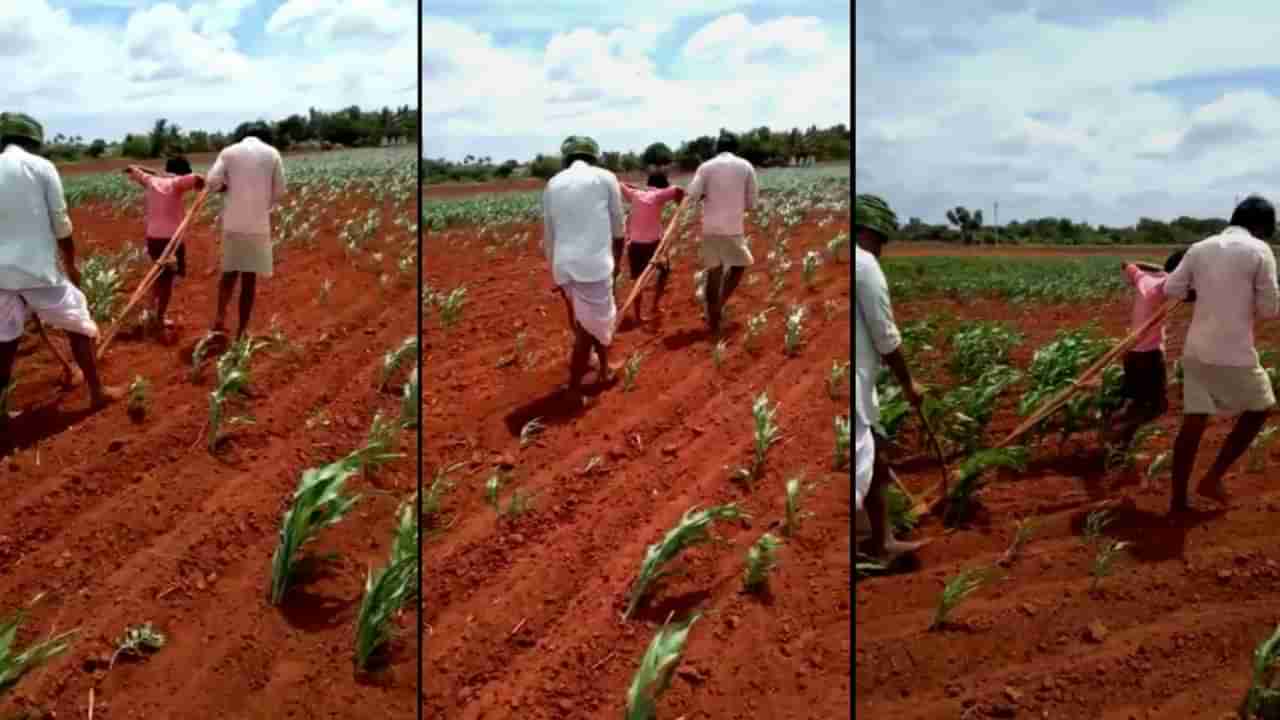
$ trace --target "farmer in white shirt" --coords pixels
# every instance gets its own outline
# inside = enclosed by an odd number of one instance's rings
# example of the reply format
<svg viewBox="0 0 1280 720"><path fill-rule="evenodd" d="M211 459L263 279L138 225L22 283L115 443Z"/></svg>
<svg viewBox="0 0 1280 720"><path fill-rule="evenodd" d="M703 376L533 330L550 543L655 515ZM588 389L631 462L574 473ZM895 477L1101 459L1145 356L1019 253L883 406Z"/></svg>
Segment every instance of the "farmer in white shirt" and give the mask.
<svg viewBox="0 0 1280 720"><path fill-rule="evenodd" d="M260 122L245 130L243 139L221 151L207 178L210 192L225 188L226 200L222 218L222 270L214 332L225 333L225 315L237 278L241 285L238 339L245 335L252 313L258 276L271 277L273 265L270 212L287 190L281 155L271 144L272 130Z"/></svg>
<svg viewBox="0 0 1280 720"><path fill-rule="evenodd" d="M579 391L594 347L599 363L599 382L612 382L614 372L608 361L608 347L611 343L617 310L613 292L613 283L619 271L624 241L624 220L621 193L616 175L596 165L599 155L598 145L589 137L570 136L561 146L564 168L547 183L543 198L544 233L543 245L557 287L569 304L575 339L570 362L570 391Z"/></svg>
<svg viewBox="0 0 1280 720"><path fill-rule="evenodd" d="M756 173L750 162L734 154L738 147L737 136L722 130L717 143L718 156L699 165L687 193L694 199L701 199L703 207L701 255L706 272L706 297L708 320L712 333L718 335L725 304L739 284L747 266L754 262L744 230L744 213L756 206L758 195Z"/></svg>
<svg viewBox="0 0 1280 720"><path fill-rule="evenodd" d="M855 314L854 323L855 345L854 389L855 467L855 509L860 512L865 507L871 527L868 554L880 558L891 558L917 550L923 543L902 542L894 538L890 526L886 492L891 480L888 466L877 450L874 431L879 422L879 407L875 384L882 361L889 366L903 390L904 397L918 409L922 403L923 389L913 381L901 351L901 337L893 316L886 280L878 262L883 246L897 229L896 216L883 200L876 196L864 194L856 197L854 209L854 222L857 244L855 251Z"/></svg>
<svg viewBox="0 0 1280 720"><path fill-rule="evenodd" d="M20 338L31 312L45 325L68 332L72 353L88 384L93 408L99 408L124 395L119 388L104 387L100 382L92 345L99 331L90 313L86 297L81 291L70 220L59 175L51 162L34 154L43 142L43 127L27 114L0 112L0 294L0 398L9 387ZM8 412L0 413L0 429L8 422ZM63 271L57 264L61 253Z"/></svg>
<svg viewBox="0 0 1280 720"><path fill-rule="evenodd" d="M1164 290L1167 297L1186 298L1194 290L1195 304L1183 351L1183 422L1174 446L1172 512L1188 511L1188 481L1210 415L1240 415L1214 462L1197 487L1197 494L1223 503L1227 499L1223 479L1230 466L1245 452L1261 430L1275 402L1273 391L1254 346L1254 320L1272 318L1280 314L1280 291L1277 286L1277 266L1271 247L1266 241L1276 233L1275 207L1259 196L1250 196L1236 208L1225 231L1192 245L1177 268L1165 281Z"/></svg>

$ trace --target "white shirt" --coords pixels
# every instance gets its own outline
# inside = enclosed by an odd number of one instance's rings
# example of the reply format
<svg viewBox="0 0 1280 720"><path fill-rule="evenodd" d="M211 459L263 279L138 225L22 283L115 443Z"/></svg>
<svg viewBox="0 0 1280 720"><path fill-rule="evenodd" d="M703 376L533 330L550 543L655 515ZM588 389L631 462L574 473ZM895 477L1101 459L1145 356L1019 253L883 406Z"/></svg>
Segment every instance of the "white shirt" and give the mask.
<svg viewBox="0 0 1280 720"><path fill-rule="evenodd" d="M901 345L901 336L894 320L889 295L887 281L875 257L862 248L855 246L855 313L854 317L855 357L854 373L855 391L854 401L856 421L866 427L874 427L879 421L879 409L875 383L882 364L882 356L890 354Z"/></svg>
<svg viewBox="0 0 1280 720"><path fill-rule="evenodd" d="M702 231L704 235L744 235L744 213L755 207L758 199L758 191L756 173L750 162L728 152L723 152L699 166L688 189L689 195L695 199L702 198L703 207L702 220Z"/></svg>
<svg viewBox="0 0 1280 720"><path fill-rule="evenodd" d="M564 285L570 282L596 282L611 278L614 270L613 238L624 236L624 218L622 200L617 178L612 172L578 160L552 178L543 193L543 215L544 225L543 246L557 285Z"/></svg>
<svg viewBox="0 0 1280 720"><path fill-rule="evenodd" d="M240 142L229 146L221 151L207 178L209 191L216 192L224 185L228 186L222 220L224 232L263 236L270 236L270 211L285 193L286 183L281 156L276 149L254 137L247 137Z"/></svg>
<svg viewBox="0 0 1280 720"><path fill-rule="evenodd" d="M1242 228L1231 225L1219 234L1196 243L1189 248L1178 267L1165 281L1164 292L1168 297L1185 298L1189 288L1197 292L1183 355L1205 364L1238 367L1253 367L1259 363L1254 343L1253 325L1255 318L1272 318L1280 314L1280 290L1277 286L1277 266L1271 247Z"/></svg>
<svg viewBox="0 0 1280 720"><path fill-rule="evenodd" d="M9 145L0 155L0 290L25 290L59 285L63 278L57 259L57 240L71 237L72 228L59 175L53 164L45 159L27 152L16 145Z"/></svg>

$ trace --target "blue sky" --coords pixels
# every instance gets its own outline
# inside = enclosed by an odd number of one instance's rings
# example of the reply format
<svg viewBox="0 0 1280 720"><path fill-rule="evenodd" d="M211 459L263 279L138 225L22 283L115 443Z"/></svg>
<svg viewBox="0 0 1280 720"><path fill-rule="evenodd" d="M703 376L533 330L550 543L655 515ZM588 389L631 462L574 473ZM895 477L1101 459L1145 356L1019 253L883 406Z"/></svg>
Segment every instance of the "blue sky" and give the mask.
<svg viewBox="0 0 1280 720"><path fill-rule="evenodd" d="M762 2L654 0L641 3L607 3L583 0L483 2L478 0L423 1L424 155L459 159L468 154L524 160L539 152L555 153L566 134L593 135L605 150L640 150L655 140L673 144L691 136L716 133L721 126L743 130L764 125L782 127L852 123L849 4L811 1Z"/></svg>
<svg viewBox="0 0 1280 720"><path fill-rule="evenodd" d="M334 109L349 106L417 105L417 67L416 4L411 0L23 0L0 3L0 55L6 67L23 69L0 82L0 109L26 111L44 122L47 135L62 134L111 139L146 130L161 116L186 129L229 130L241 121L257 118L274 119L309 108Z"/></svg>
<svg viewBox="0 0 1280 720"><path fill-rule="evenodd" d="M1280 202L1280 62L1275 59L1280 3L1137 0L1079 1L985 0L915 11L891 0L858 1L855 12L855 182L859 191L884 195L905 223L909 217L945 224L944 210L959 205L984 208L988 223L997 201L1001 221L1050 216L1110 225L1133 225L1142 216L1169 220L1181 215L1229 217L1235 199L1257 191Z"/></svg>

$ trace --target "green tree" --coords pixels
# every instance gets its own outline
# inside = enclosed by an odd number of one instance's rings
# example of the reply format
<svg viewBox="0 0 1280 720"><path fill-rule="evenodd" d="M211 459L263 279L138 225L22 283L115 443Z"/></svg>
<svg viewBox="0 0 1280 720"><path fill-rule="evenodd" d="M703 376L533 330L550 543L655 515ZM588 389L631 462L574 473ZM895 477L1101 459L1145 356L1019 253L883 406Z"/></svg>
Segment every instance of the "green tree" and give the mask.
<svg viewBox="0 0 1280 720"><path fill-rule="evenodd" d="M95 139L88 148L88 155L92 158L99 158L106 152L107 144L104 139Z"/></svg>
<svg viewBox="0 0 1280 720"><path fill-rule="evenodd" d="M971 214L965 207L960 206L946 212L946 217L949 223L956 226L960 230L963 244L971 244L975 233L982 227L983 221L982 210L978 210Z"/></svg>

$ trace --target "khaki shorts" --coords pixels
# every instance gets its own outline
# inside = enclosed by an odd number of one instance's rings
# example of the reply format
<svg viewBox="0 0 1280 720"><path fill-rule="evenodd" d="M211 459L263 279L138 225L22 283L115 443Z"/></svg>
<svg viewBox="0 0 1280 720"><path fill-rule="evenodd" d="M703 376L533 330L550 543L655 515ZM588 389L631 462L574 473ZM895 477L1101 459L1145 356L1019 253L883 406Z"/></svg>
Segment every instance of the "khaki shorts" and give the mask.
<svg viewBox="0 0 1280 720"><path fill-rule="evenodd" d="M1268 377L1260 365L1249 367L1236 367L1205 364L1183 356L1183 414L1208 415L1233 415L1248 411L1263 411L1275 406L1275 397Z"/></svg>
<svg viewBox="0 0 1280 720"><path fill-rule="evenodd" d="M700 253L705 269L713 269L719 267L746 267L753 264L753 257L750 250L749 244L744 235L703 235Z"/></svg>
<svg viewBox="0 0 1280 720"><path fill-rule="evenodd" d="M222 269L224 273L237 272L255 273L263 277L271 277L273 269L273 248L270 236L230 232L224 232L222 238Z"/></svg>

